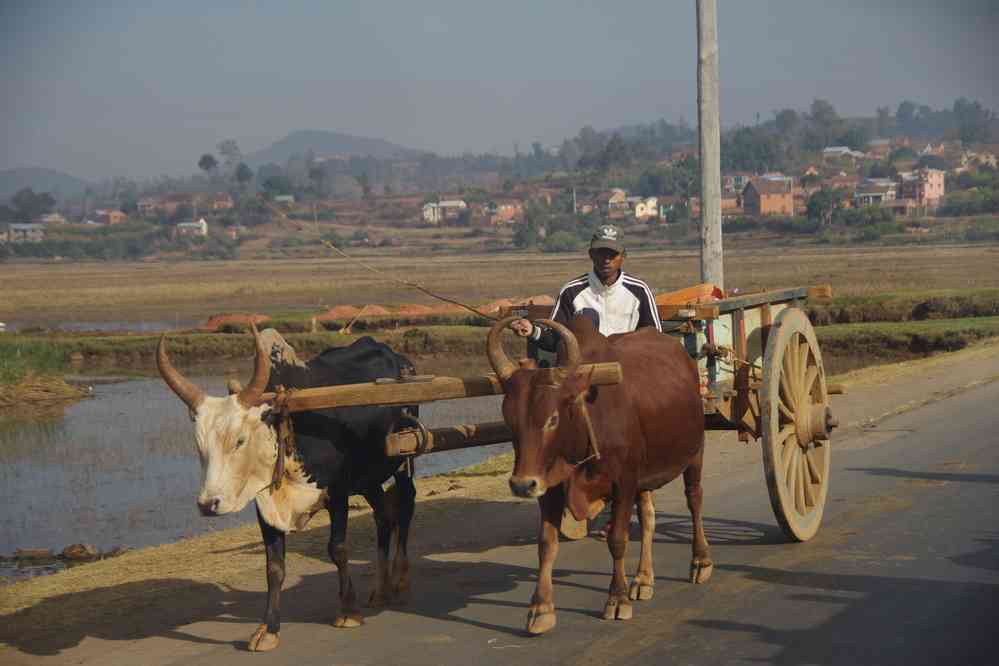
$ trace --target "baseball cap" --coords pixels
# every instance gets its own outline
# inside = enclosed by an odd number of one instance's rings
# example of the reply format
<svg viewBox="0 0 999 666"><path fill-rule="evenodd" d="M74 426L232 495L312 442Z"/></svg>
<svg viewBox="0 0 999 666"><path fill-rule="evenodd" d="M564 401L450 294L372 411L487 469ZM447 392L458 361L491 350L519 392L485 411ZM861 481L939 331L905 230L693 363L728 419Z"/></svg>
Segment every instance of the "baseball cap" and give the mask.
<svg viewBox="0 0 999 666"><path fill-rule="evenodd" d="M602 225L595 230L590 242L590 249L607 248L619 253L623 251L622 234L619 228L613 225Z"/></svg>

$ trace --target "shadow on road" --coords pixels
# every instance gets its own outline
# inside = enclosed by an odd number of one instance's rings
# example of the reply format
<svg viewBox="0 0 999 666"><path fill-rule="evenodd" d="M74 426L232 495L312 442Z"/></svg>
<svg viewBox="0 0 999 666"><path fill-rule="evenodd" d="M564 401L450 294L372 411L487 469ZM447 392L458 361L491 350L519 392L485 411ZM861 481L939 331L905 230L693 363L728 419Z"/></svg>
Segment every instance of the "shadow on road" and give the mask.
<svg viewBox="0 0 999 666"><path fill-rule="evenodd" d="M925 579L864 575L848 575L784 570L745 565L719 565L720 570L744 575L749 580L788 588L789 599L801 605L793 617L776 618L762 606L756 623L714 619L690 620L690 624L709 630L755 634L758 640L780 648L778 653L766 659L767 663L787 665L821 664L983 664L992 662L997 641L994 630L999 586L973 582L943 582Z"/></svg>
<svg viewBox="0 0 999 666"><path fill-rule="evenodd" d="M890 477L914 480L982 483L999 484L999 475L938 472L925 472L879 467L869 468L847 468L847 471L862 472L876 476Z"/></svg>
<svg viewBox="0 0 999 666"><path fill-rule="evenodd" d="M770 545L786 543L787 539L777 525L763 524L745 521L710 517L704 516L703 521L707 539L712 546L725 545ZM692 522L689 514L656 513L656 533L662 537L655 542L691 544L693 535ZM637 525L632 525L632 538L638 537Z"/></svg>
<svg viewBox="0 0 999 666"><path fill-rule="evenodd" d="M260 555L259 579L252 581L253 591L190 579L161 577L50 597L29 608L0 617L0 642L33 655L56 655L92 636L109 641L142 639L155 636L190 642L232 645L234 649L245 649L246 640L259 623L265 606L263 549L259 541L212 553L205 557L226 558L239 551ZM534 543L537 525L537 505L532 502L491 501L455 497L419 504L411 539L413 593L407 605L391 607L392 611L469 624L520 637L530 594L510 600L492 598L526 583L529 590L537 577L533 557L522 566L482 560L481 553L497 547ZM287 623L316 623L328 627L338 609L338 576L325 550L330 528L323 526L288 536L288 552L319 560L329 569L319 573L295 571L295 559L289 560L288 577L302 579L282 591L282 622ZM372 582L374 550L370 515L351 520L347 534L352 556L351 572L360 600L366 600ZM555 568L555 583L605 593L611 567L609 557L606 568L584 571ZM204 621L237 623L246 627L240 640L222 642L193 635L185 626ZM458 615L458 611L482 604L511 607L509 625L491 624ZM563 580L571 574L591 575L602 581L594 586ZM559 607L560 612L595 616L602 599L591 608ZM361 608L366 618L377 617L382 609ZM350 631L362 640L364 627ZM452 515L462 516L459 524ZM486 524L490 529L475 529Z"/></svg>

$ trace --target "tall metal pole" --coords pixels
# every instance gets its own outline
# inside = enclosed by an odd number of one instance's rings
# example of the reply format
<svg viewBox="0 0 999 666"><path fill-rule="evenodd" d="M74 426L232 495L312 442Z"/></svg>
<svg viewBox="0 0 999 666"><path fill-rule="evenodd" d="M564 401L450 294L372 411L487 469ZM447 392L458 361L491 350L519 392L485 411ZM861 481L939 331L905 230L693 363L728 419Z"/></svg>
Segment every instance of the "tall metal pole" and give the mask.
<svg viewBox="0 0 999 666"><path fill-rule="evenodd" d="M712 283L724 290L723 259L721 221L720 130L718 89L719 90L716 0L696 0L698 36L698 117L701 171L701 281Z"/></svg>

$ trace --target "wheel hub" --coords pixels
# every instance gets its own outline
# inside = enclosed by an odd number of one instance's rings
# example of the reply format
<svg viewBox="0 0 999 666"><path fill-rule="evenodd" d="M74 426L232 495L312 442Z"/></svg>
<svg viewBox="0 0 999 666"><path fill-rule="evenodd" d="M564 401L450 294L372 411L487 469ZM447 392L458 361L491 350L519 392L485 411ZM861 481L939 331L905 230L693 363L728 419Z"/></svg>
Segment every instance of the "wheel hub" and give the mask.
<svg viewBox="0 0 999 666"><path fill-rule="evenodd" d="M810 403L803 406L795 415L795 432L799 446L804 449L814 442L829 440L831 430L838 426L838 422L833 416L830 408L825 403Z"/></svg>

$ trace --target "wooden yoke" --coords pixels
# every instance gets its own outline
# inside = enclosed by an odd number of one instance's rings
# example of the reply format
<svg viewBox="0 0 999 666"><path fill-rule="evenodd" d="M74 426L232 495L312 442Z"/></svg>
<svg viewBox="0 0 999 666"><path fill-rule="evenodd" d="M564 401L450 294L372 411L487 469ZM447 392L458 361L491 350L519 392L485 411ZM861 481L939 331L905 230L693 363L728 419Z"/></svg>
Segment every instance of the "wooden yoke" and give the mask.
<svg viewBox="0 0 999 666"><path fill-rule="evenodd" d="M405 377L398 379L380 379L373 382L321 387L288 391L285 401L288 412L297 412L342 407L380 405L404 405L470 397L477 397L503 394L503 385L495 374L463 378L428 375ZM577 374L588 375L592 372L592 385L619 384L622 379L622 370L618 362L581 364L576 370ZM264 393L261 402L272 402L276 397L276 393Z"/></svg>

